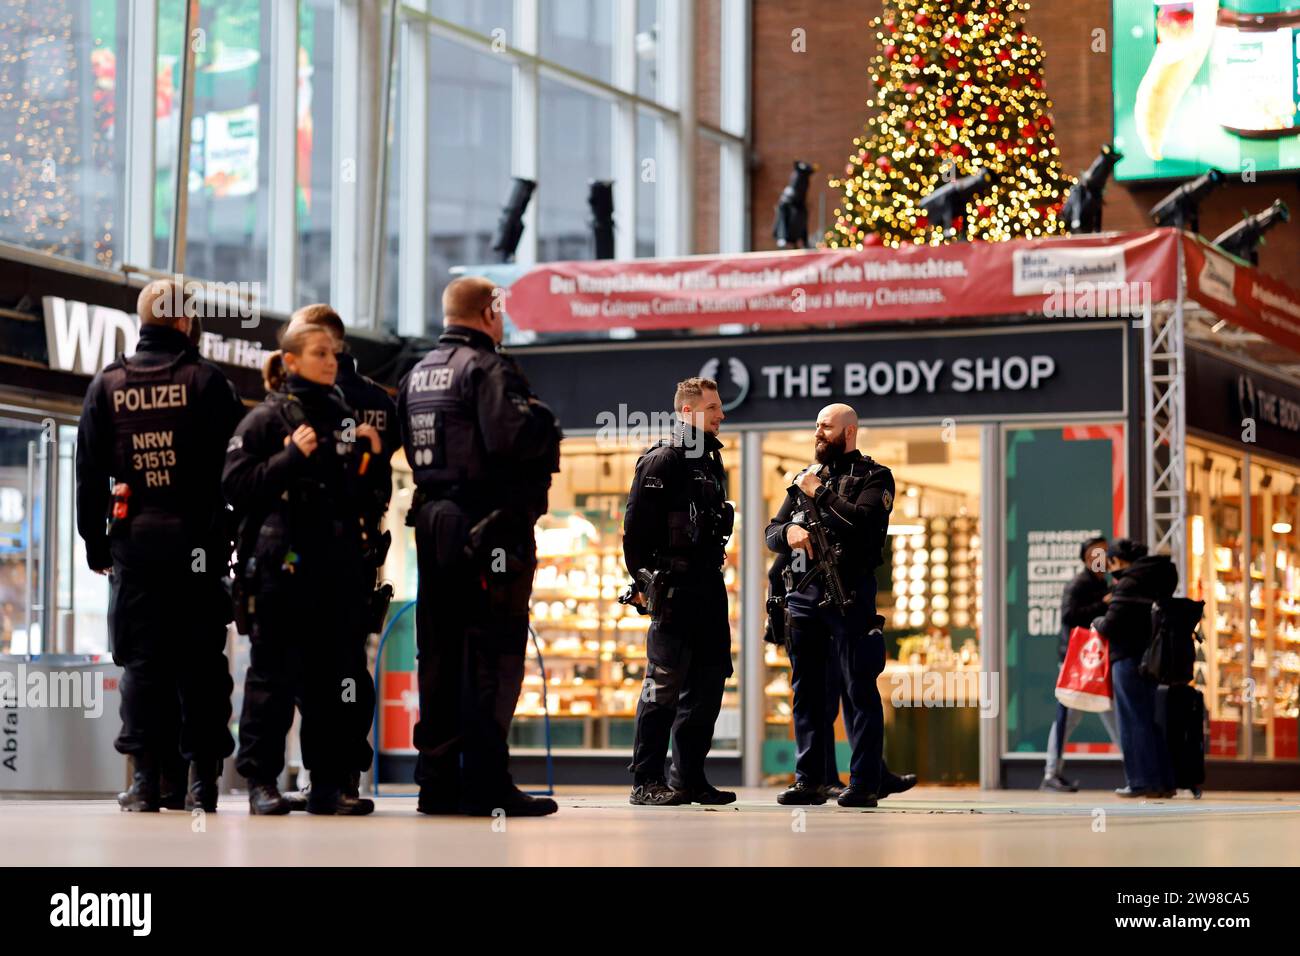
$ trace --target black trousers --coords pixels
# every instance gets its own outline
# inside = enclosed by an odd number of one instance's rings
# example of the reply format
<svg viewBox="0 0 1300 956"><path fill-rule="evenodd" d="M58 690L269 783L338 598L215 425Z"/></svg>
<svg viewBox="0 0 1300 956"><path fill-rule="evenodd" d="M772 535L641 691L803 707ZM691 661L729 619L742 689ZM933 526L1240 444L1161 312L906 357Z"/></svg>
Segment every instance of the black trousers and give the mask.
<svg viewBox="0 0 1300 956"><path fill-rule="evenodd" d="M417 671L420 710L413 741L418 751L415 779L423 796L442 802L472 801L496 797L513 786L509 768L509 731L523 681L528 632L529 602L536 563L536 549L531 527L523 528L484 568L464 556L473 517L453 501L441 500L426 503L416 515L415 534L419 575L416 607Z"/></svg>
<svg viewBox="0 0 1300 956"><path fill-rule="evenodd" d="M300 731L303 761L317 783L341 786L353 770L369 765L372 754L368 738L374 704L373 683L365 667L364 648L356 635L364 626L365 597L356 566L333 555L315 558L301 557L294 573L279 573L259 587L239 731L238 771L251 782L273 782L284 768L286 739L297 700L303 716Z"/></svg>
<svg viewBox="0 0 1300 956"><path fill-rule="evenodd" d="M676 589L647 632L647 671L637 708L631 771L637 784L663 779L670 741L674 758L666 781L676 789L697 789L707 785L704 764L711 745L727 679L732 672L726 590L720 570Z"/></svg>
<svg viewBox="0 0 1300 956"><path fill-rule="evenodd" d="M845 705L845 721L852 750L850 762L850 784L872 793L879 791L883 772L883 707L875 680L884 669L885 655L883 635L871 629L875 616L875 581L871 576L855 582L856 601L846 615L820 606L821 590L816 580L789 597L791 625L787 649L791 660L794 722L796 741L796 777L816 787L836 777L833 755L833 725L838 683L832 672L832 657L837 662Z"/></svg>
<svg viewBox="0 0 1300 956"><path fill-rule="evenodd" d="M235 746L230 731L232 681L226 656L227 626L233 618L232 600L216 574L116 563L110 583L109 626L114 662L123 668L120 714L123 726L114 746L122 754L151 758L159 764L174 764L179 760L216 761L229 756Z"/></svg>

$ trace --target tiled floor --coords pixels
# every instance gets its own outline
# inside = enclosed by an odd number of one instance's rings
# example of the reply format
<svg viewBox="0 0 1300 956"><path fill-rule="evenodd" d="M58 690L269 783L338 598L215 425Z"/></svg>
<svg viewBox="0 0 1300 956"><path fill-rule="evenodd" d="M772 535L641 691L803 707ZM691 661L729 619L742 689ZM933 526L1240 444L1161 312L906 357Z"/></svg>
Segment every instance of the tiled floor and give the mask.
<svg viewBox="0 0 1300 956"><path fill-rule="evenodd" d="M240 795L223 796L221 812L198 820L185 813L122 815L112 801L0 801L0 844L6 865L527 865L1024 865L1293 865L1300 857L1300 793L1208 794L1200 801L1185 793L1169 801L1124 801L1107 792L1061 795L1019 791L982 792L972 789L921 788L883 802L876 811L851 811L828 805L801 812L775 804L775 790L745 790L737 804L724 808L640 808L628 806L623 788L569 788L560 793L558 815L535 820L425 817L416 814L410 795L380 797L376 813L369 818L249 817Z"/></svg>

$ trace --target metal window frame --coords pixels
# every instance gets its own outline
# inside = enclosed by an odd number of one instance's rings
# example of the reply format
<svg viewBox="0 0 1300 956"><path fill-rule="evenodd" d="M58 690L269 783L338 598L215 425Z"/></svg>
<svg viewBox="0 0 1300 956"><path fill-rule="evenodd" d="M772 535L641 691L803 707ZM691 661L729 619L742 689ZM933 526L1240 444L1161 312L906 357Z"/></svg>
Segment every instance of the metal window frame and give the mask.
<svg viewBox="0 0 1300 956"><path fill-rule="evenodd" d="M292 312L297 282L297 164L296 160L297 100L298 0L270 0L271 37L269 138L268 195L267 303L275 311Z"/></svg>
<svg viewBox="0 0 1300 956"><path fill-rule="evenodd" d="M360 162L362 119L359 84L351 79L360 75L362 68L362 47L363 13L357 0L335 0L334 68L333 99L335 106L332 147L332 187L330 269L330 294L346 324L357 324L360 288L357 265L363 254L362 238L359 234ZM345 166L350 169L350 177L344 173ZM370 325L374 325L374 316L370 316Z"/></svg>
<svg viewBox="0 0 1300 956"><path fill-rule="evenodd" d="M121 261L156 267L164 264L153 261L154 190L156 171L157 0L135 0L128 7L129 50L126 64L125 129L126 168L124 188L125 217Z"/></svg>

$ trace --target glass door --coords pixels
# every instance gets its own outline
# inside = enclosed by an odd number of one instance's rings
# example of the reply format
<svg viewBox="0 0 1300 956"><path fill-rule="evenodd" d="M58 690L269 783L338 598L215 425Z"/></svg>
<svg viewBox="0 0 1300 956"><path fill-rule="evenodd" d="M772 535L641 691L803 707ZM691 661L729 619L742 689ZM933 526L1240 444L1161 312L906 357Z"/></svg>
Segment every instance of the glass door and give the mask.
<svg viewBox="0 0 1300 956"><path fill-rule="evenodd" d="M73 509L75 430L50 418L26 420L16 417L0 417L0 654L31 655L74 652L74 613L77 584L85 585L88 569L82 574L75 565L79 554L84 566L84 550L76 536ZM107 600L99 598L96 616L102 620Z"/></svg>

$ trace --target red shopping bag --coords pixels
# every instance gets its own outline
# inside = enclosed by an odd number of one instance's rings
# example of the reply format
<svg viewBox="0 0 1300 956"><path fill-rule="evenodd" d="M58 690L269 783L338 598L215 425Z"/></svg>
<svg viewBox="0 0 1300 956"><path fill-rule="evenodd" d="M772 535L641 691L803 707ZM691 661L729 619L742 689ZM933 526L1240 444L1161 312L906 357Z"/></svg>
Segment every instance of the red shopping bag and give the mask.
<svg viewBox="0 0 1300 956"><path fill-rule="evenodd" d="M1108 642L1100 633L1086 628L1075 627L1071 633L1066 657L1058 678L1055 695L1062 704L1071 709L1090 712L1103 712L1112 708L1112 689Z"/></svg>

